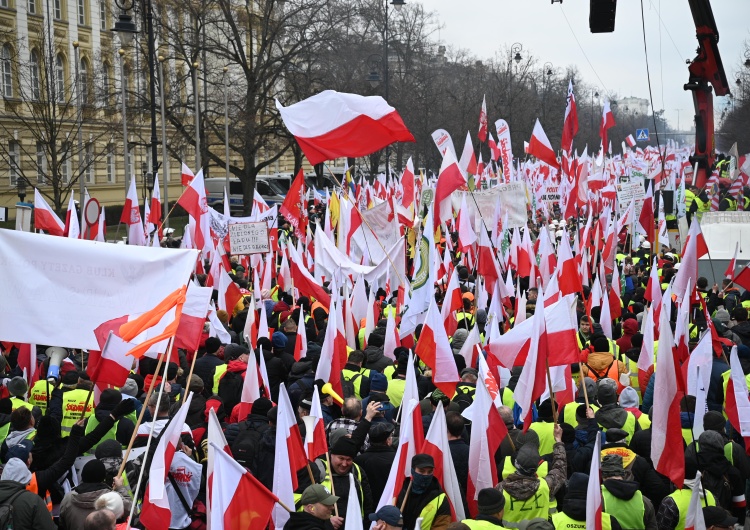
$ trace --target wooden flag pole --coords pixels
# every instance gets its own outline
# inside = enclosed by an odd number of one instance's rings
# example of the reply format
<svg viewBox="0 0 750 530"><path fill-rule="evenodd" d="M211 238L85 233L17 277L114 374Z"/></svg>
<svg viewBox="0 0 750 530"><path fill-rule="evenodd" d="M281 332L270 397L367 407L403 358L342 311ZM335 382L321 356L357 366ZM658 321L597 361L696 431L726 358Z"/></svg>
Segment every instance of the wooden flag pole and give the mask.
<svg viewBox="0 0 750 530"><path fill-rule="evenodd" d="M558 422L558 412L556 408L556 404L551 377L549 363L548 359L545 360L546 366L546 371L550 397L551 407L552 405L553 422L556 423Z"/></svg>
<svg viewBox="0 0 750 530"><path fill-rule="evenodd" d="M336 496L334 481L332 473L332 468L330 462L329 454L330 453L326 452L326 461L328 470L328 474L330 479L330 483L331 495ZM339 513L337 504L334 504L334 508L336 517L339 517Z"/></svg>

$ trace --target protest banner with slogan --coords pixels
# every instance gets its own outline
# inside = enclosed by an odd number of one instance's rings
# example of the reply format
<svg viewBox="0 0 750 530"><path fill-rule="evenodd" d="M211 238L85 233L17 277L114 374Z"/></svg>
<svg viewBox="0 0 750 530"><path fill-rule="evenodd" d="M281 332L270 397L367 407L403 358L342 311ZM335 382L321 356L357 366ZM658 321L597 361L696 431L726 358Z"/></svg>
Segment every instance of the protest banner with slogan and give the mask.
<svg viewBox="0 0 750 530"><path fill-rule="evenodd" d="M257 222L237 223L229 224L230 253L236 255L245 255L271 252L271 248L267 223L263 221Z"/></svg>
<svg viewBox="0 0 750 530"><path fill-rule="evenodd" d="M527 218L526 207L527 201L525 183L520 181L497 185L492 189L471 192L457 191L452 194L451 199L454 210L459 210L463 195L466 195L466 204L473 217L478 221L482 218L489 229L494 221L496 204L500 201L500 218L504 219L507 214L508 227L522 227L526 225Z"/></svg>
<svg viewBox="0 0 750 530"><path fill-rule="evenodd" d="M198 254L196 250L170 249L112 244L0 229L0 337L6 341L22 343L42 343L76 348L100 349L93 330L104 322L124 315L142 313L151 309L171 293L187 283L195 265Z"/></svg>
<svg viewBox="0 0 750 530"><path fill-rule="evenodd" d="M622 216L630 205L634 197L635 199L635 219L639 219L645 198L644 179L633 177L631 173L631 178L621 177L616 183L616 188L619 211L619 215Z"/></svg>

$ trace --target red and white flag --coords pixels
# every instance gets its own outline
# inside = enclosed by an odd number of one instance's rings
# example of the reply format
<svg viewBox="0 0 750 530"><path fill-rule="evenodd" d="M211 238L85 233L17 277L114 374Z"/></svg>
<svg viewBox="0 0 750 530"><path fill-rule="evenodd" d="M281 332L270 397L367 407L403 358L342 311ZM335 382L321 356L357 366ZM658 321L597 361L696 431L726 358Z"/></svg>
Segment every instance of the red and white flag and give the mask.
<svg viewBox="0 0 750 530"><path fill-rule="evenodd" d="M165 485L173 458L179 444L181 435L193 394L189 392L187 396L175 415L164 429L155 452L151 463L149 480L145 490L140 518L141 523L147 528L155 530L168 530L171 522L171 510Z"/></svg>
<svg viewBox="0 0 750 530"><path fill-rule="evenodd" d="M636 146L636 141L632 134L630 134L626 137L625 141L628 146L631 147L631 148Z"/></svg>
<svg viewBox="0 0 750 530"><path fill-rule="evenodd" d="M234 283L222 266L219 273L219 280L217 288L218 292L218 309L227 311L231 315L236 305L242 297L242 294L238 285Z"/></svg>
<svg viewBox="0 0 750 530"><path fill-rule="evenodd" d="M275 504L279 499L246 469L230 456L224 452L222 448L212 443L215 457L213 472L222 479L213 481L210 517L211 521L210 526L211 530L233 530L238 528L259 529L266 528Z"/></svg>
<svg viewBox="0 0 750 530"><path fill-rule="evenodd" d="M691 496L685 521L685 530L706 530L705 520L703 516L703 508L701 498L701 487L697 486L701 484L701 473L699 470L696 474L696 487L692 488L691 492Z"/></svg>
<svg viewBox="0 0 750 530"><path fill-rule="evenodd" d="M726 414L732 426L737 432L747 440L750 435L750 400L748 397L748 386L737 353L737 347L733 345L730 357L730 375L727 386L725 408Z"/></svg>
<svg viewBox="0 0 750 530"><path fill-rule="evenodd" d="M412 225L414 217L414 213L417 206L415 204L415 174L411 156L407 161L401 180L403 191L400 205L396 205L399 221L406 225Z"/></svg>
<svg viewBox="0 0 750 530"><path fill-rule="evenodd" d="M441 166L435 190L434 207L434 214L432 230L436 231L440 223L452 219L452 214L451 195L454 191L467 184L466 179L451 151L447 151L442 160Z"/></svg>
<svg viewBox="0 0 750 530"><path fill-rule="evenodd" d="M477 161L469 131L467 134L462 154L458 161L458 164L465 176L477 174Z"/></svg>
<svg viewBox="0 0 750 530"><path fill-rule="evenodd" d="M478 135L479 141L483 143L487 140L488 126L488 120L486 102L486 94L483 98L481 109L479 117L479 124Z"/></svg>
<svg viewBox="0 0 750 530"><path fill-rule="evenodd" d="M75 199L75 195L72 190L70 197L66 214L65 234L68 238L77 239L81 238L81 229L79 219L76 212Z"/></svg>
<svg viewBox="0 0 750 530"><path fill-rule="evenodd" d="M48 204L39 191L35 187L34 200L34 225L36 230L44 230L46 233L57 236L63 236L65 227L64 223L61 220Z"/></svg>
<svg viewBox="0 0 750 530"><path fill-rule="evenodd" d="M240 399L240 403L236 407L237 413L236 418L237 422L242 422L246 420L247 416L251 413L252 405L256 400L262 397L259 379L259 371L255 355L252 351L248 356L248 363L243 382Z"/></svg>
<svg viewBox="0 0 750 530"><path fill-rule="evenodd" d="M212 252L212 241L210 233L210 216L208 208L203 173L200 169L178 200L178 203L184 208L194 221L194 240L195 248L203 252L203 256L206 257Z"/></svg>
<svg viewBox="0 0 750 530"><path fill-rule="evenodd" d="M154 175L154 186L153 188L150 206L150 214L147 220L148 222L152 223L158 227L162 218L162 207L160 193L158 174Z"/></svg>
<svg viewBox="0 0 750 530"><path fill-rule="evenodd" d="M739 240L736 244L734 253L732 258L729 263L725 272L725 278L732 280L734 279L737 259L739 247Z"/></svg>
<svg viewBox="0 0 750 530"><path fill-rule="evenodd" d="M281 383L279 391L275 445L275 464L273 482L273 493L287 506L294 506L294 490L298 488L297 471L308 464L300 433L291 404L284 383ZM281 529L289 518L289 512L277 504L272 511L274 528Z"/></svg>
<svg viewBox="0 0 750 530"><path fill-rule="evenodd" d="M537 119L534 127L527 151L530 155L534 156L541 161L553 167L557 168L560 167L555 154L539 120Z"/></svg>
<svg viewBox="0 0 750 530"><path fill-rule="evenodd" d="M18 366L22 371L30 389L39 379L39 369L36 352L37 351L36 344L22 343L17 343L16 346L18 350L17 363Z"/></svg>
<svg viewBox="0 0 750 530"><path fill-rule="evenodd" d="M610 108L609 100L604 99L604 102L602 114L602 120L600 126L600 135L602 142L603 149L606 149L608 145L608 129L612 128L615 124L614 116Z"/></svg>
<svg viewBox="0 0 750 530"><path fill-rule="evenodd" d="M308 416L303 417L302 419L306 427L306 433L304 442L304 446L308 460L313 461L318 457L328 452L327 436L325 430L325 424L321 407L318 387L316 385L313 394L310 412Z"/></svg>
<svg viewBox="0 0 750 530"><path fill-rule="evenodd" d="M128 244L141 246L146 245L146 241L142 219L140 214L138 198L135 179L131 179L127 194L125 204L123 208L120 221L124 224L128 225Z"/></svg>
<svg viewBox="0 0 750 530"><path fill-rule="evenodd" d="M277 99L276 106L286 127L294 136L308 160L313 165L329 160L344 157L356 158L368 155L395 142L415 142L414 138L405 125L398 112L379 96L364 96L327 90L285 108Z"/></svg>
<svg viewBox="0 0 750 530"><path fill-rule="evenodd" d="M708 248L705 239L702 234L697 216L694 216L691 223L687 237L685 241L684 252L680 268L677 273L672 288L673 293L677 295L680 299L684 296L689 282L692 280L694 286L695 280L698 276L698 259L708 253Z"/></svg>
<svg viewBox="0 0 750 530"><path fill-rule="evenodd" d="M561 148L563 151L570 152L574 138L578 131L578 122L577 107L573 90L572 79L569 83L567 95L567 100L564 120L561 144Z"/></svg>
<svg viewBox="0 0 750 530"><path fill-rule="evenodd" d="M457 520L462 520L466 518L463 507L463 501L447 436L447 426L442 401L436 408L422 448L421 452L432 456L435 463L433 475L439 482L446 494L451 505L451 510Z"/></svg>
<svg viewBox="0 0 750 530"><path fill-rule="evenodd" d="M173 348L182 348L189 352L195 352L198 348L213 290L209 287L200 287L198 284L191 282L188 286L185 303L183 307L181 318L175 334L175 339Z"/></svg>
<svg viewBox="0 0 750 530"><path fill-rule="evenodd" d="M333 389L340 395L343 395L341 379L341 371L345 366L347 358L347 347L343 322L340 329L338 323L341 318L341 311L338 310L338 306L331 298L331 304L329 307L329 318L325 333L325 337L321 351L320 358L315 375L316 380L320 379L331 384ZM332 288L332 293L337 290Z"/></svg>
<svg viewBox="0 0 750 530"><path fill-rule="evenodd" d="M636 228L638 232L650 238L654 228L654 224L655 220L654 215L653 190L652 186L649 186L645 196L643 204Z"/></svg>
<svg viewBox="0 0 750 530"><path fill-rule="evenodd" d="M195 176L191 169L182 161L181 176L181 182L183 186L189 186Z"/></svg>
<svg viewBox="0 0 750 530"><path fill-rule="evenodd" d="M573 256L569 241L570 241L567 229L564 229L562 238L558 246L558 284L561 295L576 294L582 292L582 280L574 257Z"/></svg>
<svg viewBox="0 0 750 530"><path fill-rule="evenodd" d="M601 438L597 432L595 445L592 454L592 458L589 473L589 479L587 487L586 500L586 528L593 530L602 530L602 499L600 475L600 468Z"/></svg>
<svg viewBox="0 0 750 530"><path fill-rule="evenodd" d="M133 357L127 354L135 346L123 340L117 335L110 331L101 352L93 350L89 350L88 364L87 363L86 371L92 381L100 385L111 385L115 387L120 387L124 385L133 367Z"/></svg>
<svg viewBox="0 0 750 530"><path fill-rule="evenodd" d="M432 379L434 384L447 395L451 396L455 394L456 385L460 380L450 343L437 305L433 299L431 303L417 344L415 348L415 352L425 364L432 369Z"/></svg>
<svg viewBox="0 0 750 530"><path fill-rule="evenodd" d="M297 329L296 340L295 338L294 357L297 362L302 358L306 357L307 353L307 342L305 321L304 308L300 306L299 323Z"/></svg>
<svg viewBox="0 0 750 530"><path fill-rule="evenodd" d="M657 471L671 480L678 488L682 488L685 474L684 447L682 441L682 435L680 419L680 400L683 394L678 387L677 363L672 350L673 338L669 320L669 308L663 307L661 311L659 323L659 342L657 359L655 369L654 401L653 408L651 453L654 466ZM667 303L671 303L670 299L666 298Z"/></svg>

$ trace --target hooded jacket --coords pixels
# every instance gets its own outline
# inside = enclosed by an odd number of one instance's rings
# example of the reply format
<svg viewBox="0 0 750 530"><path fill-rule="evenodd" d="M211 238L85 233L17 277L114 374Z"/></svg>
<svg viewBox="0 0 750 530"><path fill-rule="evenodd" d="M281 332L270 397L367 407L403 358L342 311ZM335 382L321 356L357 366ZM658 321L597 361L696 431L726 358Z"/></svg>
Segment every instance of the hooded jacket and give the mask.
<svg viewBox="0 0 750 530"><path fill-rule="evenodd" d="M635 494L640 488L639 482L613 479L607 479L603 481L603 486L615 497L627 501L631 500ZM658 530L655 511L653 503L643 494L642 498L644 506L643 527L646 530ZM603 511L617 517L618 514L609 511L605 503L603 507Z"/></svg>
<svg viewBox="0 0 750 530"><path fill-rule="evenodd" d="M84 528L84 524L87 516L95 510L94 503L102 494L110 492L112 488L103 483L94 484L90 483L82 483L65 496L60 506L60 530L74 530ZM122 496L125 513L129 513L132 505L132 498L125 487L115 490Z"/></svg>
<svg viewBox="0 0 750 530"><path fill-rule="evenodd" d="M21 492L12 504L14 510L13 515L13 526L14 530L54 530L57 528L52 519L42 498L30 492L25 491L25 484L11 480L0 480L0 503L4 503L16 493Z"/></svg>
<svg viewBox="0 0 750 530"><path fill-rule="evenodd" d="M632 336L638 332L638 324L637 320L633 318L629 318L624 321L622 325L622 335L616 342L619 347L621 352L624 352L630 349L632 346L631 340Z"/></svg>
<svg viewBox="0 0 750 530"><path fill-rule="evenodd" d="M525 500L530 498L538 490L540 478L536 476L526 476L516 471L510 475L495 487L500 491L507 491L509 495L519 500ZM565 446L562 442L555 442L553 449L553 459L547 475L544 478L550 490L550 497L555 496L558 491L564 486L567 475L567 460Z"/></svg>
<svg viewBox="0 0 750 530"><path fill-rule="evenodd" d="M322 520L309 513L303 511L290 513L289 519L282 529L287 530L332 530L333 527L329 520Z"/></svg>
<svg viewBox="0 0 750 530"><path fill-rule="evenodd" d="M369 345L364 351L366 358L363 364L364 368L383 373L386 367L393 365L393 361L385 356L382 346L377 346Z"/></svg>

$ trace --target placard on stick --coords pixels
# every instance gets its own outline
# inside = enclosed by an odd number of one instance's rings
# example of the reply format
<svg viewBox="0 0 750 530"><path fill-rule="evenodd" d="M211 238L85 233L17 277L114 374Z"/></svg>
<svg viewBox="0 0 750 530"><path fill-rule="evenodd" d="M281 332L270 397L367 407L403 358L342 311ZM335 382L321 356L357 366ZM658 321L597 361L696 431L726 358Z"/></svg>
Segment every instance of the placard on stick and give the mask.
<svg viewBox="0 0 750 530"><path fill-rule="evenodd" d="M228 224L231 254L239 255L248 254L267 253L271 250L267 223L263 222L251 222L245 223Z"/></svg>

